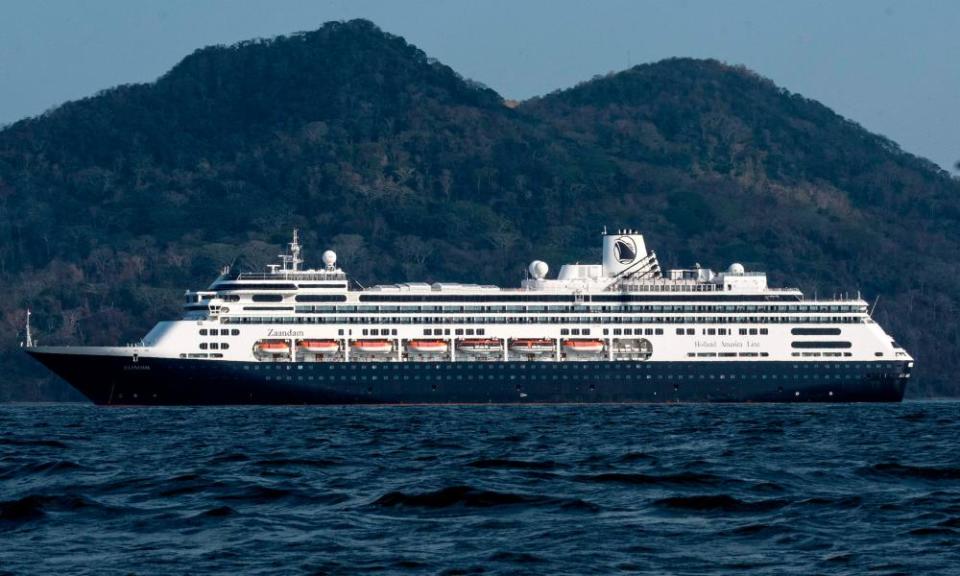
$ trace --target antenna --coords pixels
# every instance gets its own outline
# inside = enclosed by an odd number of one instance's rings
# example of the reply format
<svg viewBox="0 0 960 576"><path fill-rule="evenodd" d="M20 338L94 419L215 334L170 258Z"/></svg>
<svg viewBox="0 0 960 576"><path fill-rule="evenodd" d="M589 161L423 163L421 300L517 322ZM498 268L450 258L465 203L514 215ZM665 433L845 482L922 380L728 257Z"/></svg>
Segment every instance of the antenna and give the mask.
<svg viewBox="0 0 960 576"><path fill-rule="evenodd" d="M869 311L868 316L872 318L873 314L876 309L880 297L879 293L875 298L874 302Z"/></svg>
<svg viewBox="0 0 960 576"><path fill-rule="evenodd" d="M32 338L30 322L30 318L32 314L28 308L26 314L26 338L25 347L30 348L34 347L34 343Z"/></svg>
<svg viewBox="0 0 960 576"><path fill-rule="evenodd" d="M296 271L300 270L300 266L303 261L301 255L302 250L299 241L299 230L295 227L293 230L293 238L290 244L291 258L292 270Z"/></svg>

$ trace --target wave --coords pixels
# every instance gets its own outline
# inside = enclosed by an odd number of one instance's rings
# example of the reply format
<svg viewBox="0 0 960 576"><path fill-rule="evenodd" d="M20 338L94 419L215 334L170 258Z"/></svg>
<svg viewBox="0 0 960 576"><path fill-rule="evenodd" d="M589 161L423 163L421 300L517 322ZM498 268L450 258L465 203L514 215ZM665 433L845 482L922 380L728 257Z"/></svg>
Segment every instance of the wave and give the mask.
<svg viewBox="0 0 960 576"><path fill-rule="evenodd" d="M936 480L960 480L960 468L950 467L938 467L928 466L906 465L895 462L888 462L876 464L861 470L869 474L909 479Z"/></svg>
<svg viewBox="0 0 960 576"><path fill-rule="evenodd" d="M726 484L740 481L708 473L683 472L674 474L654 475L638 473L629 473L614 472L589 475L579 475L574 478L581 482L630 484L631 485L683 485L696 486Z"/></svg>
<svg viewBox="0 0 960 576"><path fill-rule="evenodd" d="M675 510L710 511L737 513L761 512L775 510L786 506L789 502L779 499L773 499L754 501L745 501L725 494L705 495L670 497L657 500L653 503L661 507Z"/></svg>
<svg viewBox="0 0 960 576"><path fill-rule="evenodd" d="M529 461L506 459L479 459L466 464L471 467L486 469L518 469L541 470L548 470L556 467L556 463L552 461Z"/></svg>
<svg viewBox="0 0 960 576"><path fill-rule="evenodd" d="M375 500L371 505L382 508L410 508L443 509L455 507L474 508L484 508L518 506L554 506L569 510L583 510L594 511L599 509L596 505L577 498L561 498L546 496L499 492L479 489L466 485L458 485L441 488L435 491L410 494L398 491L389 492Z"/></svg>
<svg viewBox="0 0 960 576"><path fill-rule="evenodd" d="M907 414L896 416L897 419L906 421L911 422L919 422L924 420L927 418L927 414L921 411L919 412L914 412Z"/></svg>
<svg viewBox="0 0 960 576"><path fill-rule="evenodd" d="M957 534L957 530L947 527L921 527L909 531L909 535L916 536L952 536Z"/></svg>
<svg viewBox="0 0 960 576"><path fill-rule="evenodd" d="M799 501L798 504L805 505L821 506L843 508L859 508L863 503L863 498L856 495L844 496L835 498L821 497L812 497Z"/></svg>
<svg viewBox="0 0 960 576"><path fill-rule="evenodd" d="M48 512L54 511L61 512L66 512L92 508L102 510L109 510L108 506L82 496L65 495L55 496L36 494L30 494L19 499L7 501L0 501L0 525L7 523L19 524L44 518Z"/></svg>
<svg viewBox="0 0 960 576"><path fill-rule="evenodd" d="M269 502L290 497L296 495L293 490L256 485L251 485L244 488L238 492L218 496L219 499L233 501L248 501L256 503Z"/></svg>
<svg viewBox="0 0 960 576"><path fill-rule="evenodd" d="M520 564L543 563L547 561L545 558L528 553L522 552L498 551L489 557L489 561L500 562L507 562Z"/></svg>
<svg viewBox="0 0 960 576"><path fill-rule="evenodd" d="M224 463L245 462L251 459L245 454L237 452L218 455L210 459L210 463Z"/></svg>
<svg viewBox="0 0 960 576"><path fill-rule="evenodd" d="M792 533L794 530L788 526L780 524L754 523L738 526L722 532L723 534L744 537L753 537L764 538L778 536L787 533Z"/></svg>
<svg viewBox="0 0 960 576"><path fill-rule="evenodd" d="M617 462L624 463L632 463L640 461L655 463L659 461L658 457L642 452L627 452L617 458Z"/></svg>
<svg viewBox="0 0 960 576"><path fill-rule="evenodd" d="M31 462L17 466L11 466L4 469L0 469L0 479L10 478L14 478L26 475L57 474L73 470L81 469L82 466L70 460L54 460L50 461Z"/></svg>
<svg viewBox="0 0 960 576"><path fill-rule="evenodd" d="M207 517L224 517L234 515L236 514L236 511L232 508L228 506L219 506L207 510L203 512L200 516Z"/></svg>
<svg viewBox="0 0 960 576"><path fill-rule="evenodd" d="M286 466L299 467L325 468L341 464L341 461L332 459L316 459L294 458L279 458L275 459L257 460L255 465L269 467L288 467Z"/></svg>
<svg viewBox="0 0 960 576"><path fill-rule="evenodd" d="M57 440L44 440L8 438L0 439L0 446L31 447L41 447L63 449L68 448L67 444Z"/></svg>
<svg viewBox="0 0 960 576"><path fill-rule="evenodd" d="M191 494L202 493L224 485L220 482L213 482L206 480L200 475L191 473L177 476L169 479L160 485L170 486L159 491L158 495L162 497L173 497Z"/></svg>

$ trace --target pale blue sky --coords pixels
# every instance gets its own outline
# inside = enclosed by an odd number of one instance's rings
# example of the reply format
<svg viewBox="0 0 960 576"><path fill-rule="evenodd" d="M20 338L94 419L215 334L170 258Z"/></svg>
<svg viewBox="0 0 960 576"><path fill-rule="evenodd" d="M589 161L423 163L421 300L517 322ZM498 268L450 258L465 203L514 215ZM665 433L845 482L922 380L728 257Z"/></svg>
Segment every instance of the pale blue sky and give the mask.
<svg viewBox="0 0 960 576"><path fill-rule="evenodd" d="M151 81L197 47L313 29L326 21L365 17L387 31L402 36L467 77L483 82L507 98L523 99L575 84L598 74L672 56L710 57L747 66L791 90L821 101L841 114L900 143L903 148L950 169L960 158L960 0L795 0L789 3L769 0L691 1L594 0L590 2L497 0L473 2L333 0L275 0L267 3L245 0L171 0L152 2L125 0L0 0L0 125L43 112L50 107L122 83Z"/></svg>

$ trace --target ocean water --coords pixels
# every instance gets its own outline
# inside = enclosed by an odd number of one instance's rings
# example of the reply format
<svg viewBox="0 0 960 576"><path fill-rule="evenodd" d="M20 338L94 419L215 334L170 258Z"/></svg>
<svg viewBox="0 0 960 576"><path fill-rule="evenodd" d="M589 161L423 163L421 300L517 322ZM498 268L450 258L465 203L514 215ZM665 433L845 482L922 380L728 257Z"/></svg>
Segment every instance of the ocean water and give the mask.
<svg viewBox="0 0 960 576"><path fill-rule="evenodd" d="M960 565L960 402L927 402L896 405L734 405L506 407L100 408L83 405L0 406L0 574L343 574L376 573L475 574L959 574Z"/></svg>

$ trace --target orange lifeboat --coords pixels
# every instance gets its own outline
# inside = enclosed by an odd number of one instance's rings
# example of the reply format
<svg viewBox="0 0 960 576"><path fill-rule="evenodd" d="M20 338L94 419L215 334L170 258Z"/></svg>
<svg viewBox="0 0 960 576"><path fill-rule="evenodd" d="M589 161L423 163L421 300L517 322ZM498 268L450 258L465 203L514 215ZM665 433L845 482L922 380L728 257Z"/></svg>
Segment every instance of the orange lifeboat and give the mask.
<svg viewBox="0 0 960 576"><path fill-rule="evenodd" d="M554 352L554 341L551 339L515 339L510 342L509 347L511 351L524 354L542 354Z"/></svg>
<svg viewBox="0 0 960 576"><path fill-rule="evenodd" d="M392 351L393 347L390 341L384 340L357 340L351 343L351 348L358 353L374 355L382 355L390 353Z"/></svg>
<svg viewBox="0 0 960 576"><path fill-rule="evenodd" d="M463 353L475 355L495 353L501 352L501 340L493 338L494 339L465 339L458 342L458 350Z"/></svg>
<svg viewBox="0 0 960 576"><path fill-rule="evenodd" d="M308 352L315 354L333 354L339 351L339 344L334 340L303 340L299 342L299 347Z"/></svg>
<svg viewBox="0 0 960 576"><path fill-rule="evenodd" d="M407 349L411 352L421 354L441 354L446 353L449 347L447 342L440 340L411 340L407 342Z"/></svg>
<svg viewBox="0 0 960 576"><path fill-rule="evenodd" d="M598 354L602 352L604 348L603 342L599 340L576 339L562 341L562 346L565 352L577 354Z"/></svg>
<svg viewBox="0 0 960 576"><path fill-rule="evenodd" d="M267 354L278 355L288 354L290 349L289 343L282 341L261 341L256 346L259 351Z"/></svg>

